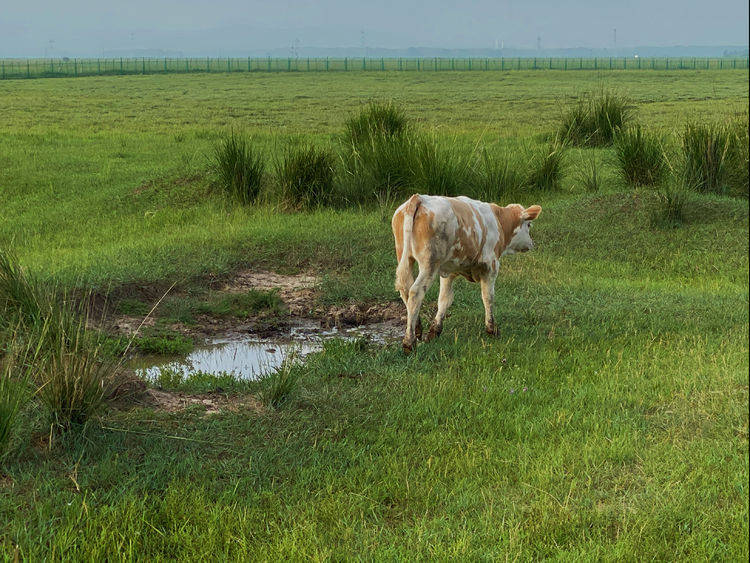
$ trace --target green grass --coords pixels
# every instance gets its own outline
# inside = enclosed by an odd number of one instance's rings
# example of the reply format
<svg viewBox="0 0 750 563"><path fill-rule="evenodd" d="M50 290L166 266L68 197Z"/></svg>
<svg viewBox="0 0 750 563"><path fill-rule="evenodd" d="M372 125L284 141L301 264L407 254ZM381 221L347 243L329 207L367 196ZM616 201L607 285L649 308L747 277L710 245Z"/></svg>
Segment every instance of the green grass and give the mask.
<svg viewBox="0 0 750 563"><path fill-rule="evenodd" d="M644 133L640 124L619 133L615 140L615 152L621 175L626 183L635 186L656 184L663 179L667 171L667 163L664 152L663 140L656 135Z"/></svg>
<svg viewBox="0 0 750 563"><path fill-rule="evenodd" d="M711 194L691 196L678 228L655 228L650 221L661 202L652 190L620 190L612 149L572 149L558 191L496 190L499 202L544 206L533 230L536 250L503 260L496 290L497 339L484 335L478 287L459 280L442 336L405 357L398 345L332 342L301 367L289 368L296 384L280 409L228 411L206 417L200 405L175 414L144 407L103 412L102 419L46 443L47 418L35 407L22 410L0 474L0 551L5 558L114 559L118 558L349 559L748 559L748 213L746 200ZM347 208L284 215L264 205L247 209L211 195L202 157L228 126L247 131L273 157L285 147L269 128L324 146L338 139L347 116L373 95L397 100L419 128L435 131L440 143L500 159L535 145L554 127L560 103L597 86L598 73L580 72L441 74L158 76L0 82L0 104L11 109L0 137L0 183L7 221L0 223L0 244L13 244L23 266L42 278L84 288L185 285L241 267L320 271L322 303L392 301L395 263L389 223L391 209ZM674 135L688 114L722 121L747 102L747 72L608 73L608 82L638 103L639 122L649 131ZM590 194L576 181L576 163L595 157L600 189ZM210 392L221 386L221 373L173 385L187 392ZM260 382L229 392L264 392ZM426 310L435 310L435 287L428 293Z"/></svg>
<svg viewBox="0 0 750 563"><path fill-rule="evenodd" d="M230 197L243 204L253 204L258 199L263 185L265 170L265 162L262 154L258 154L257 149L253 149L252 142L240 134L231 133L227 137L218 142L214 148L211 169L216 179L217 185ZM183 142L184 136L175 135L175 142Z"/></svg>
<svg viewBox="0 0 750 563"><path fill-rule="evenodd" d="M685 167L685 175L698 191L748 196L748 139L747 114L742 118L729 123L687 123L682 136L682 144Z"/></svg>
<svg viewBox="0 0 750 563"><path fill-rule="evenodd" d="M282 203L289 210L299 210L312 208L328 204L333 200L334 182L336 172L337 156L328 149L319 149L312 145L300 147L289 147L277 167L276 179L280 186Z"/></svg>

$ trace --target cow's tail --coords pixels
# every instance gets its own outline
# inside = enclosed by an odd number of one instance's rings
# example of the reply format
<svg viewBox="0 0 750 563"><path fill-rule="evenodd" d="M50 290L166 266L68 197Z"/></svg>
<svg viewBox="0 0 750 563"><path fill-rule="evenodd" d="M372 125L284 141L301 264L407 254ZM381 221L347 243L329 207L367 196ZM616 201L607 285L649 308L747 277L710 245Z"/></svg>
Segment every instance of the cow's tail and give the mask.
<svg viewBox="0 0 750 563"><path fill-rule="evenodd" d="M411 244L413 224L415 215L421 203L420 195L415 194L408 200L404 210L403 234L402 243L402 251L396 273L395 287L397 291L404 293L408 293L412 282L412 274L410 266L410 262L412 246Z"/></svg>

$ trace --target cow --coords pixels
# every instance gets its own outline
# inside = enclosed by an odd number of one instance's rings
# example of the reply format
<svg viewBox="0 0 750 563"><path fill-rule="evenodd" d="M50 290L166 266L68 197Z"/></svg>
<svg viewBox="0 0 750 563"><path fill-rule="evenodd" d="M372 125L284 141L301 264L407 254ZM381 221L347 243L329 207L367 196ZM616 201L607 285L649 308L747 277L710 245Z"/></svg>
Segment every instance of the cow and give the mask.
<svg viewBox="0 0 750 563"><path fill-rule="evenodd" d="M532 205L528 209L516 203L502 207L492 203L486 203L465 197L447 197L414 194L396 210L391 221L398 263L395 286L407 308L407 323L403 344L404 352L410 352L423 334L419 312L426 292L432 284L436 276L440 275L440 288L437 313L426 338L428 342L441 333L445 315L453 300L453 282L459 274L471 282L479 282L485 311L485 327L488 334L497 335L493 311L494 290L500 256L531 250L534 245L529 233L530 224L541 212L540 205ZM413 278L413 267L415 260L420 268L417 278Z"/></svg>

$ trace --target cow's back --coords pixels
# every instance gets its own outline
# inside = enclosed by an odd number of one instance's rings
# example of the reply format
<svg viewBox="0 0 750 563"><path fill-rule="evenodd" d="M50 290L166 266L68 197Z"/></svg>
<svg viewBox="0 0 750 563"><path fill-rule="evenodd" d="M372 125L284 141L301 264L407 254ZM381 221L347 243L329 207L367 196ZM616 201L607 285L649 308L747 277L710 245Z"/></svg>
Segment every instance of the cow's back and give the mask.
<svg viewBox="0 0 750 563"><path fill-rule="evenodd" d="M478 272L493 266L495 258L494 250L498 240L497 222L489 204L465 197L423 196L419 196L420 204L415 211L410 252L419 262L426 262L439 267L442 274L457 273L467 274L468 279L474 279ZM392 224L396 241L396 249L399 259L403 243L400 236L403 224L403 217L407 207L405 203L395 212Z"/></svg>

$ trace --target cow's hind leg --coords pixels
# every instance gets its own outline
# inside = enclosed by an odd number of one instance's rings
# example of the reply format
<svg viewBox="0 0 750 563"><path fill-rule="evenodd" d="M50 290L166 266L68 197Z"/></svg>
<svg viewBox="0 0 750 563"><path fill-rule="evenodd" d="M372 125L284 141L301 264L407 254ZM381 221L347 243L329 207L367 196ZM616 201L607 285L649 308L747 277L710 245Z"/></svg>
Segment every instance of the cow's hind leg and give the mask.
<svg viewBox="0 0 750 563"><path fill-rule="evenodd" d="M485 328L487 333L491 335L496 336L498 333L495 323L493 309L495 284L496 275L488 274L484 276L480 279L482 299L485 310Z"/></svg>
<svg viewBox="0 0 750 563"><path fill-rule="evenodd" d="M409 290L409 294L407 304L407 322L406 333L403 340L403 345L404 351L408 352L412 350L416 340L416 328L419 317L419 313L425 294L427 290L433 282L438 270L430 265L426 265L423 269L420 264L420 271L414 283Z"/></svg>
<svg viewBox="0 0 750 563"><path fill-rule="evenodd" d="M447 310L452 303L454 298L453 283L455 279L456 275L449 276L440 278L440 290L438 302L438 308L436 316L431 326L428 334L426 340L429 341L440 335L443 327L443 323Z"/></svg>
<svg viewBox="0 0 750 563"><path fill-rule="evenodd" d="M415 261L414 257L409 257L409 269L404 279L405 287L399 288L399 293L404 304L407 308L408 313L408 302L409 290L414 283L413 268ZM421 317L418 316L415 331L415 335L416 339L421 339L422 335L422 326Z"/></svg>

